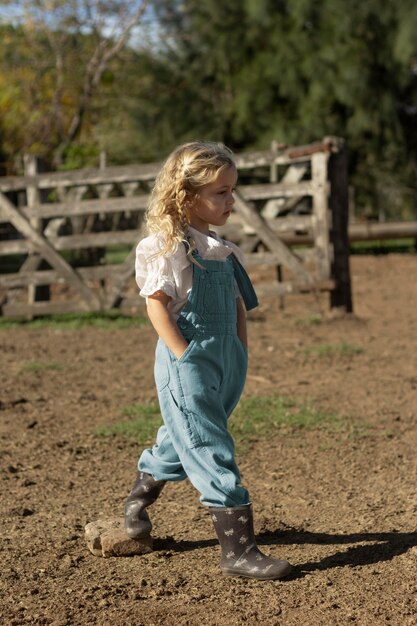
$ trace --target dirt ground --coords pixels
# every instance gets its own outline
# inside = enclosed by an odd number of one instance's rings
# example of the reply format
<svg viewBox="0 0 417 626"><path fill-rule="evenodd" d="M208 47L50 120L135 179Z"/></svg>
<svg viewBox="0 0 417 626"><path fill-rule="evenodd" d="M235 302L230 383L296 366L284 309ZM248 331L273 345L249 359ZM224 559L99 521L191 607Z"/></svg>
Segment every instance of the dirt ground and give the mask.
<svg viewBox="0 0 417 626"><path fill-rule="evenodd" d="M332 626L349 624L404 626L417 624L417 270L417 256L390 256L352 258L352 271L355 315L330 316L327 295L289 297L282 312L275 300L266 298L249 319L250 363L246 394L282 395L346 417L348 427L334 430L316 429L277 431L265 440L255 441L238 459L245 484L251 491L260 546L266 553L290 560L295 566L294 575L286 581L266 582L222 577L218 570L219 551L209 517L189 482L168 485L151 511L154 524L155 552L145 556L105 559L92 556L85 546L84 525L98 518L119 516L133 479L140 446L121 437L98 438L95 429L118 422L123 406L155 400L152 368L155 337L150 326L121 329L84 328L79 330L14 328L0 330L1 374L0 419L2 487L1 513L2 529L0 625L42 624L87 626L218 625ZM319 352L320 348L342 344L362 348L355 353ZM28 370L28 362L59 363L58 369Z"/></svg>

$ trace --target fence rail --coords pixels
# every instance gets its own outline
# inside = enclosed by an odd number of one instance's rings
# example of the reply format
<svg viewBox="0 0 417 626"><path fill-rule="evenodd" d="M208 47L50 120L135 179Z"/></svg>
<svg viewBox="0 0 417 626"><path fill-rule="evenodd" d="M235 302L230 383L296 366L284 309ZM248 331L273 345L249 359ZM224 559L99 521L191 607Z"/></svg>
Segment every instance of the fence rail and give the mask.
<svg viewBox="0 0 417 626"><path fill-rule="evenodd" d="M32 163L24 177L0 177L0 256L21 255L19 270L10 274L0 272L0 288L4 290L2 312L7 317L29 317L67 310L101 310L137 302L127 287L134 270L134 248L141 235L142 222L151 187L160 167L160 163L69 172L36 174ZM235 212L220 234L238 242L246 252L249 268L263 263L276 264L281 281L272 286L276 293L283 294L325 289L330 292L330 304L352 311L348 252L348 198L345 149L343 141L337 138L328 138L310 145L286 148L273 144L272 150L236 155L240 183L236 193ZM104 264L106 250L114 246L128 246L132 248L122 264ZM67 292L58 302L56 285L66 286ZM300 251L291 248L295 243L308 247Z"/></svg>

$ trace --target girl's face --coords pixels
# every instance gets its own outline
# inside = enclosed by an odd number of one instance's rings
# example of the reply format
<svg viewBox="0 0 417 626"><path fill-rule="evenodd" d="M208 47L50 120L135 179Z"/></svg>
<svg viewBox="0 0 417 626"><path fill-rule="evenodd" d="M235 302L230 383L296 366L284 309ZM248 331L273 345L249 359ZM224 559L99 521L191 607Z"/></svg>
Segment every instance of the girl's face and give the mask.
<svg viewBox="0 0 417 626"><path fill-rule="evenodd" d="M221 171L213 182L209 183L201 188L198 196L194 201L188 212L188 216L190 225L203 233L208 234L209 230L209 225L217 226L221 226L225 224L232 211L234 200L233 192L235 188L237 180L237 171L234 165Z"/></svg>

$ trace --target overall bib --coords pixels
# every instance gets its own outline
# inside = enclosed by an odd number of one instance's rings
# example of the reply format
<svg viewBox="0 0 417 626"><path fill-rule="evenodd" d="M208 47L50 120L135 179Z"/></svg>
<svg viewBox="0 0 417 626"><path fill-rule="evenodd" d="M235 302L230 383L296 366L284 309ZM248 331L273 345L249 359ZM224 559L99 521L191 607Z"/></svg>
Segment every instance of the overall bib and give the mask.
<svg viewBox="0 0 417 626"><path fill-rule="evenodd" d="M248 307L248 294L256 300L250 280L240 265L236 274L236 261L231 254L225 261L204 260L194 251L193 256L204 269L193 263L193 284L188 300L177 321L178 328L189 344L179 360L159 338L157 345L155 363L155 380L164 424L158 431L155 446L143 451L138 464L139 471L151 474L156 480L171 481L188 478L201 495L200 502L212 507L234 507L249 504L249 493L240 483L240 474L234 458L234 442L228 430L228 420L242 393L246 376L248 355L237 334L235 276L248 309L257 305L253 301Z"/></svg>

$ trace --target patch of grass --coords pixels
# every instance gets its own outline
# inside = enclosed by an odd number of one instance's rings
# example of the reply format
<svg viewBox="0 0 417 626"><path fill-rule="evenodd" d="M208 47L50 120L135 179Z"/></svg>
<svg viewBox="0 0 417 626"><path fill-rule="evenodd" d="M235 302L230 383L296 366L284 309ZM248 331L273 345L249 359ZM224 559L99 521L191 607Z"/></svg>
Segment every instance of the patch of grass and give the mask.
<svg viewBox="0 0 417 626"><path fill-rule="evenodd" d="M157 429L162 423L162 419L158 404L154 403L148 404L143 404L135 403L124 408L121 412L121 416L131 418L127 421L120 421L110 426L101 427L96 430L95 434L100 437L105 437L120 436L124 438L135 440L138 444L143 445L153 442Z"/></svg>
<svg viewBox="0 0 417 626"><path fill-rule="evenodd" d="M385 430L381 433L384 438L391 439L395 438L397 434L394 430Z"/></svg>
<svg viewBox="0 0 417 626"><path fill-rule="evenodd" d="M231 419L230 424L231 433L236 442L239 454L245 451L253 442L272 438L276 435L294 434L308 429L313 430L321 430L331 433L342 433L353 438L359 438L367 436L368 425L355 422L338 414L326 412L316 408L310 403L299 403L288 397L274 396L251 396L242 398ZM157 403L149 404L133 404L126 407L122 410L120 415L121 419L112 425L101 427L95 430L95 435L101 437L119 437L135 441L141 445L148 445L154 442L156 431L162 423L162 418Z"/></svg>
<svg viewBox="0 0 417 626"><path fill-rule="evenodd" d="M321 324L323 320L321 315L319 314L312 314L301 318L297 318L294 320L294 324L298 326L310 326L317 325Z"/></svg>
<svg viewBox="0 0 417 626"><path fill-rule="evenodd" d="M148 319L144 316L139 315L131 316L124 315L118 310L111 310L111 311L96 313L92 312L80 313L72 313L48 316L29 321L21 320L12 320L0 317L0 330L9 328L24 327L35 329L49 328L66 329L73 329L77 330L84 327L92 327L108 329L112 329L116 328L120 329L129 328L133 326L143 325L148 323Z"/></svg>
<svg viewBox="0 0 417 626"><path fill-rule="evenodd" d="M273 436L276 432L284 430L321 429L334 430L340 429L343 423L343 418L336 414L330 414L316 409L309 403L298 403L288 397L274 396L253 396L243 398L239 404L231 420L231 430L234 437L239 441L251 437L260 438Z"/></svg>
<svg viewBox="0 0 417 626"><path fill-rule="evenodd" d="M416 241L412 238L406 238L402 239L379 240L369 241L355 242L350 245L350 253L356 255L363 255L374 254L372 255L395 253L404 253L408 254L416 251Z"/></svg>
<svg viewBox="0 0 417 626"><path fill-rule="evenodd" d="M61 364L54 362L33 361L29 361L22 366L22 371L26 371L35 372L47 370L59 370L64 368Z"/></svg>
<svg viewBox="0 0 417 626"><path fill-rule="evenodd" d="M121 245L111 246L106 248L105 259L105 264L118 264L123 263L130 251L132 247Z"/></svg>
<svg viewBox="0 0 417 626"><path fill-rule="evenodd" d="M351 356L357 354L363 353L363 348L354 344L343 342L339 344L320 344L316 346L312 346L305 349L304 352L307 354L315 354L321 357L332 355L343 356Z"/></svg>

